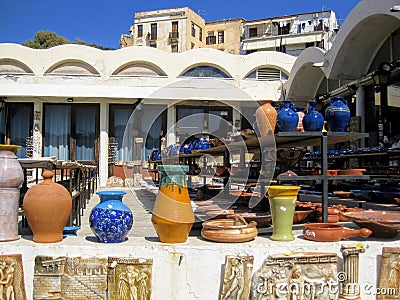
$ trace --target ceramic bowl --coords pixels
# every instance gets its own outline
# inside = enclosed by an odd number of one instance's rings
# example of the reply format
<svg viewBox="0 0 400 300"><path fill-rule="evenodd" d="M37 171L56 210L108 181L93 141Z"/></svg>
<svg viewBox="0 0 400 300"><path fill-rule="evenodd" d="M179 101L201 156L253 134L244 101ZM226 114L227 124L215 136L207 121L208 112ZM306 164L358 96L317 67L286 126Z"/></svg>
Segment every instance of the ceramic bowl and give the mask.
<svg viewBox="0 0 400 300"><path fill-rule="evenodd" d="M202 227L201 234L203 238L211 241L220 242L235 243L251 241L258 235L258 231L256 227L257 224L254 222L247 223L241 216L236 215L232 215L230 219L222 219L203 221Z"/></svg>
<svg viewBox="0 0 400 300"><path fill-rule="evenodd" d="M295 224L302 223L305 219L306 218L315 210L312 209L305 209L301 210L296 210L294 214L293 223Z"/></svg>
<svg viewBox="0 0 400 300"><path fill-rule="evenodd" d="M239 212L238 214L243 217L246 221L246 222L250 223L253 221L257 223L257 227L260 228L270 227L270 222L272 218L271 214L266 212Z"/></svg>
<svg viewBox="0 0 400 300"><path fill-rule="evenodd" d="M392 238L396 236L400 230L400 212L396 211L386 211L368 210L363 211L349 212L343 213L344 217L352 221L356 224L361 227L365 227L369 229L373 232L372 236L376 237L385 238Z"/></svg>
<svg viewBox="0 0 400 300"><path fill-rule="evenodd" d="M333 193L337 196L341 198L352 198L350 197L354 194L352 192L348 191L334 191Z"/></svg>
<svg viewBox="0 0 400 300"><path fill-rule="evenodd" d="M366 169L347 169L345 170L340 170L338 171L338 175L347 175L358 176L363 175L366 171Z"/></svg>
<svg viewBox="0 0 400 300"><path fill-rule="evenodd" d="M305 238L313 241L324 242L336 242L345 239L357 236L367 237L372 234L371 230L367 229L368 228L363 228L359 230L348 229L338 224L316 223L309 223L304 225L303 234Z"/></svg>
<svg viewBox="0 0 400 300"><path fill-rule="evenodd" d="M330 176L334 176L338 175L338 170L327 170L327 175Z"/></svg>

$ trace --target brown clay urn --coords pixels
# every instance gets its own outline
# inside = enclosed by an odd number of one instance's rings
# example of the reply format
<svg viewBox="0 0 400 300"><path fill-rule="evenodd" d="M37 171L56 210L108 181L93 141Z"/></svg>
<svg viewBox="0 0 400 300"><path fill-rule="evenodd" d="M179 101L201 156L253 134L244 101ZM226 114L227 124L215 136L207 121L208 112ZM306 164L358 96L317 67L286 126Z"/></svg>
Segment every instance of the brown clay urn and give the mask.
<svg viewBox="0 0 400 300"><path fill-rule="evenodd" d="M358 236L367 237L371 235L372 231L366 228L363 228L359 230L355 230L346 228L341 225L337 224L321 223L309 223L304 225L303 235L306 239L319 242L336 242L345 239Z"/></svg>
<svg viewBox="0 0 400 300"><path fill-rule="evenodd" d="M24 211L33 234L33 241L40 243L49 243L60 242L63 238L63 230L66 225L69 218L72 206L72 199L67 189L61 185L53 182L52 178L54 174L53 171L45 170L42 175L44 180L40 183L31 187L26 193L23 202Z"/></svg>

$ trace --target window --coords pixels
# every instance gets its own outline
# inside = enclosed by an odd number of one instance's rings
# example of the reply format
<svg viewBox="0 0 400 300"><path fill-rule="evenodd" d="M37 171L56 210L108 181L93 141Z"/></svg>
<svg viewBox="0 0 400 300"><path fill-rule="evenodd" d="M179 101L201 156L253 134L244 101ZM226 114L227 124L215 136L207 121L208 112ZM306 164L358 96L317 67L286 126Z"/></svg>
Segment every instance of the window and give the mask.
<svg viewBox="0 0 400 300"><path fill-rule="evenodd" d="M195 25L193 22L191 25L191 33L192 37L195 37Z"/></svg>
<svg viewBox="0 0 400 300"><path fill-rule="evenodd" d="M249 74L246 78L247 79L252 79L268 81L275 81L286 80L288 79L288 75L282 71L278 69L270 68L260 68L256 70L255 70Z"/></svg>
<svg viewBox="0 0 400 300"><path fill-rule="evenodd" d="M171 47L171 52L173 53L177 53L178 51L178 45L176 44L172 44Z"/></svg>
<svg viewBox="0 0 400 300"><path fill-rule="evenodd" d="M218 44L220 44L224 43L224 31L219 31L218 34Z"/></svg>
<svg viewBox="0 0 400 300"><path fill-rule="evenodd" d="M194 49L195 48L195 44L193 43L191 43L191 49Z"/></svg>
<svg viewBox="0 0 400 300"><path fill-rule="evenodd" d="M185 72L182 76L189 77L207 77L226 78L231 78L230 76L223 71L213 66L210 66L204 65L202 66L197 66L192 68Z"/></svg>
<svg viewBox="0 0 400 300"><path fill-rule="evenodd" d="M215 32L211 31L209 33L208 31L208 36L206 38L206 43L207 45L216 44L216 36L215 38L214 33Z"/></svg>
<svg viewBox="0 0 400 300"><path fill-rule="evenodd" d="M150 40L157 40L157 25L158 24L154 23L152 24L151 25L151 33Z"/></svg>
<svg viewBox="0 0 400 300"><path fill-rule="evenodd" d="M60 159L67 160L84 160L93 161L97 163L99 151L97 143L99 136L99 118L100 106L97 104L52 104L46 103L44 106L44 156L56 156Z"/></svg>
<svg viewBox="0 0 400 300"><path fill-rule="evenodd" d="M32 133L33 116L34 104L21 102L22 103L11 102L7 102L7 110L4 109L0 111L0 143L9 144L7 143L21 146L21 148L17 151L17 155L19 158L23 158L27 156L26 140Z"/></svg>
<svg viewBox="0 0 400 300"><path fill-rule="evenodd" d="M139 37L143 37L143 25L137 25L137 35L138 39Z"/></svg>
<svg viewBox="0 0 400 300"><path fill-rule="evenodd" d="M201 36L203 35L202 28L199 28L199 41L202 41L203 37Z"/></svg>
<svg viewBox="0 0 400 300"><path fill-rule="evenodd" d="M178 23L179 22L176 21L172 22L172 32L178 32Z"/></svg>
<svg viewBox="0 0 400 300"><path fill-rule="evenodd" d="M305 48L313 47L315 44L314 42L309 42L305 43Z"/></svg>
<svg viewBox="0 0 400 300"><path fill-rule="evenodd" d="M257 37L257 28L249 28L249 37Z"/></svg>

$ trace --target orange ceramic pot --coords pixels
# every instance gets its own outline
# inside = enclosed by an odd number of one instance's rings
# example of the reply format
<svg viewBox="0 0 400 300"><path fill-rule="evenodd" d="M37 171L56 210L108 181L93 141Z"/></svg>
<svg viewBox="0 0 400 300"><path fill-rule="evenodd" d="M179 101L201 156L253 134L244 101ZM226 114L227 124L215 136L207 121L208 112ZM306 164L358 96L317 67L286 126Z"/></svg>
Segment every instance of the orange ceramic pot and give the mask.
<svg viewBox="0 0 400 300"><path fill-rule="evenodd" d="M274 133L276 124L277 116L277 112L275 108L271 105L272 101L273 100L264 100L260 102L262 105L257 108L255 116L260 133L261 136L266 136Z"/></svg>
<svg viewBox="0 0 400 300"><path fill-rule="evenodd" d="M33 233L33 241L40 243L49 243L60 242L63 238L63 230L67 223L69 218L72 206L72 199L67 189L61 185L53 182L52 178L54 174L53 171L45 170L42 175L45 179L40 183L31 187L26 193L24 197L23 204L24 211L29 225Z"/></svg>
<svg viewBox="0 0 400 300"><path fill-rule="evenodd" d="M164 243L178 243L185 242L187 239L194 221L194 216L186 183L185 174L189 169L188 166L170 165L159 165L158 169L161 174L160 185L159 191L157 195L153 211L152 222L160 241Z"/></svg>

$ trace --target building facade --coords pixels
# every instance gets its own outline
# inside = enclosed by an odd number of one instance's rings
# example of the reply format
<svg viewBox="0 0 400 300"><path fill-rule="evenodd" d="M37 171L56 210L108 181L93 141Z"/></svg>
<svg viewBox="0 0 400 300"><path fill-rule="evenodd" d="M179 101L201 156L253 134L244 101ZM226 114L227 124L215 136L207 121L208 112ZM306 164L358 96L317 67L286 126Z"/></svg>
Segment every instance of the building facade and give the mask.
<svg viewBox="0 0 400 300"><path fill-rule="evenodd" d="M306 48L315 46L326 50L330 48L339 26L334 11L326 11L246 21L242 18L205 22L203 18L191 10L187 7L184 8L167 9L161 10L135 13L135 20L129 35L123 34L120 39L120 47L137 46L151 46L169 52L182 52L196 48L212 48L234 54L247 54L258 51L278 51L297 56Z"/></svg>
<svg viewBox="0 0 400 300"><path fill-rule="evenodd" d="M6 108L0 111L0 142L22 145L17 156L27 157L26 140L33 137L35 146L33 157L54 156L61 160L81 161L90 162L99 166L100 185L105 185L109 174L109 145L115 145L114 160L139 165L147 160L148 155L155 149L160 149L164 140L166 146L180 143L189 135L211 134L220 127L214 116L226 124L222 137L226 137L235 130L241 130L244 124L253 124L257 101L265 99L280 100L282 95L282 87L285 81L278 77L265 80L254 78L253 73L264 68L274 69L288 77L295 58L286 54L274 52L255 53L247 56L233 55L213 49L197 49L180 53L171 53L148 47L129 47L113 51L104 51L86 46L66 45L41 50L31 49L17 44L0 44L0 86L2 99L6 101ZM190 118L195 114L200 114L200 118Z"/></svg>
<svg viewBox="0 0 400 300"><path fill-rule="evenodd" d="M244 36L241 45L241 54L247 54L258 51L277 51L287 53L291 55L297 56L305 49L309 47L318 47L326 50L330 49L336 33L339 28L334 11L322 11L310 13L254 20L244 22Z"/></svg>

